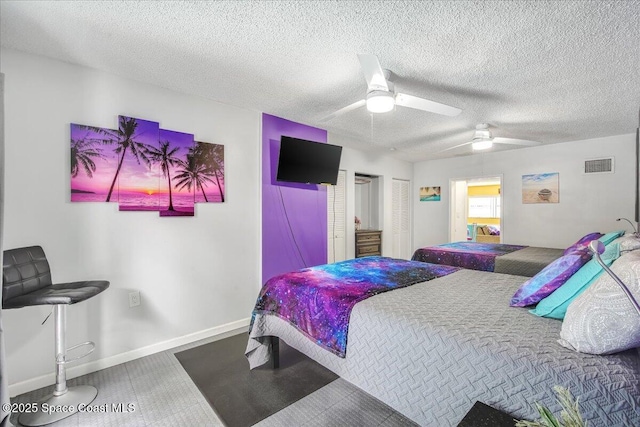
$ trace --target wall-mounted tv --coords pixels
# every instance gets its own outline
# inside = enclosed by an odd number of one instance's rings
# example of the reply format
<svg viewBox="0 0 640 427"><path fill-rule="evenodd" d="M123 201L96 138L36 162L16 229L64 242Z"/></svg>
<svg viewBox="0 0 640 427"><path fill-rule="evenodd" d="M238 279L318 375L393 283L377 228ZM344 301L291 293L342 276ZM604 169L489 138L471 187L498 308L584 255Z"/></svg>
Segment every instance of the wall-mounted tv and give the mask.
<svg viewBox="0 0 640 427"><path fill-rule="evenodd" d="M277 180L280 181L315 184L327 184L336 185L341 155L342 147L334 145L295 138L287 136L282 136L281 141L277 174Z"/></svg>

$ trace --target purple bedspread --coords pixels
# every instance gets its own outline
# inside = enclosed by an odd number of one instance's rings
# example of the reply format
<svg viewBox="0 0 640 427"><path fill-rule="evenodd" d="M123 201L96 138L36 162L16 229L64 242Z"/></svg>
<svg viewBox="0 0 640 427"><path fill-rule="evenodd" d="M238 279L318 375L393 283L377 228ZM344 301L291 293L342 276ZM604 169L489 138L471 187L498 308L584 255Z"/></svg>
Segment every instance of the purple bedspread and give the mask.
<svg viewBox="0 0 640 427"><path fill-rule="evenodd" d="M488 243L466 242L455 242L436 246L421 248L415 251L411 260L438 264L442 264L477 270L494 272L495 258L527 247L527 246Z"/></svg>
<svg viewBox="0 0 640 427"><path fill-rule="evenodd" d="M341 357L345 357L346 351L349 319L352 309L356 303L377 294L423 282L455 272L459 268L383 257L374 256L355 259L308 268L276 276L268 280L261 290L253 313L250 331L257 313L273 314L287 321L320 346Z"/></svg>

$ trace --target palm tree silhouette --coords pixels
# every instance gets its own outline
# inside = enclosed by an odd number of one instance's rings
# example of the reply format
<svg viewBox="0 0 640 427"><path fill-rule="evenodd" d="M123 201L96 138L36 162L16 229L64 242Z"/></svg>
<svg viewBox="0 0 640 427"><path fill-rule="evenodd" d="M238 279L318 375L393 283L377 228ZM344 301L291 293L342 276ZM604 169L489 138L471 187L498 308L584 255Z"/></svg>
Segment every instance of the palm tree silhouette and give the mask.
<svg viewBox="0 0 640 427"><path fill-rule="evenodd" d="M142 142L136 141L136 137L135 133L138 123L136 118L119 116L119 129L115 131L104 129L102 131L113 137L105 143L112 144L116 142L117 146L113 151L120 156L117 169L114 176L106 201L109 202L126 154L128 149L132 153L139 165L141 159L149 166L150 162L146 154L148 146Z"/></svg>
<svg viewBox="0 0 640 427"><path fill-rule="evenodd" d="M212 161L209 165L215 175L216 181L217 186L218 186L221 198L221 202L224 202L224 191L222 186L220 182L220 179L224 180L224 145L214 144L216 145L211 144L213 148L211 148L212 154Z"/></svg>
<svg viewBox="0 0 640 427"><path fill-rule="evenodd" d="M170 171L170 166L179 166L184 163L175 154L181 149L178 147L170 148L170 142L165 140L165 141L160 142L160 148L150 147L147 148L147 153L151 161L160 164L163 176L168 179L169 195L170 201L168 210L173 211L175 210L172 203L172 189Z"/></svg>
<svg viewBox="0 0 640 427"><path fill-rule="evenodd" d="M192 150L192 153L197 163L203 167L201 173L209 177L213 176L215 178L215 182L210 179L206 180L213 183L219 188L221 202L224 202L224 192L223 188L224 174L224 146L222 145L198 142ZM206 195L205 196L205 201L208 201Z"/></svg>
<svg viewBox="0 0 640 427"><path fill-rule="evenodd" d="M86 138L89 144L98 143L105 145L111 145L116 144L114 151L119 157L118 165L105 202L110 202L111 197L116 183L125 157L129 150L139 165L142 161L149 167L151 162L147 156L147 152L149 148L146 144L135 140L141 135L136 135L136 131L138 126L138 121L136 118L120 116L118 130L107 129L93 126L83 125L73 125L93 132L96 134L105 136L102 138L98 137ZM72 174L74 169L74 162L73 141L72 144ZM92 170L95 171L95 164Z"/></svg>
<svg viewBox="0 0 640 427"><path fill-rule="evenodd" d="M198 188L201 190L206 203L208 200L203 187L205 187L207 182L214 182L207 174L207 166L201 162L201 159L194 154L196 150L194 146L190 151L186 158L186 162L181 162L182 167L174 177L176 188L181 189L186 188L189 192L193 187L194 199L195 202L195 192Z"/></svg>
<svg viewBox="0 0 640 427"><path fill-rule="evenodd" d="M89 178L93 178L93 174L96 170L96 165L93 158L105 158L100 149L94 147L94 140L84 138L77 140L71 140L71 176L74 178L78 176L80 169L83 169Z"/></svg>

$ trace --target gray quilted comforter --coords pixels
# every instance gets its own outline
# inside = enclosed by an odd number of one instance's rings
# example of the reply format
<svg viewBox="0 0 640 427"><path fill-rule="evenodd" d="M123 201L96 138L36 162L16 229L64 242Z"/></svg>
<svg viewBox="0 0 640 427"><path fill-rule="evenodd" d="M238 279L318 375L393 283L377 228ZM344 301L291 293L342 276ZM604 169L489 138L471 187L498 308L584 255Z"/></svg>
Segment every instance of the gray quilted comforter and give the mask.
<svg viewBox="0 0 640 427"><path fill-rule="evenodd" d="M545 267L552 262L563 255L564 250L560 249L539 247L527 247L511 253L496 257L494 272L508 274L532 277L534 276Z"/></svg>
<svg viewBox="0 0 640 427"><path fill-rule="evenodd" d="M247 348L247 356L253 368L269 360L268 340L260 337L272 335L280 337L289 344L423 426L452 426L457 424L477 399L520 418L537 419L534 401L547 405L555 412L559 411L552 388L555 384L566 386L579 398L583 414L591 426L640 426L640 351L632 350L609 356L594 356L571 351L557 344L561 322L530 315L526 309L508 307L510 298L523 281L523 277L469 270L461 270L447 276L375 296L357 304L351 314L346 358L340 358L317 346L285 321L271 315L257 316Z"/></svg>

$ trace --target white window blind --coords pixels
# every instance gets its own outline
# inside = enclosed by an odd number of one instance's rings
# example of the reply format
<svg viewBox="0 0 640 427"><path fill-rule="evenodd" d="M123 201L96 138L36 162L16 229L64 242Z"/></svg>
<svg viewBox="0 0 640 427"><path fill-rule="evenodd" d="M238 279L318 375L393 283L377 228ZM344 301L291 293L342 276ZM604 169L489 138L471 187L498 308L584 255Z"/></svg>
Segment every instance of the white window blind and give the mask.
<svg viewBox="0 0 640 427"><path fill-rule="evenodd" d="M468 216L474 218L500 218L500 196L487 196L485 197L469 197Z"/></svg>

